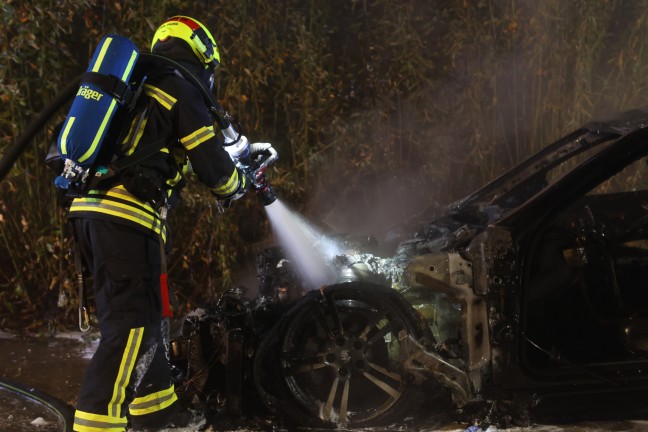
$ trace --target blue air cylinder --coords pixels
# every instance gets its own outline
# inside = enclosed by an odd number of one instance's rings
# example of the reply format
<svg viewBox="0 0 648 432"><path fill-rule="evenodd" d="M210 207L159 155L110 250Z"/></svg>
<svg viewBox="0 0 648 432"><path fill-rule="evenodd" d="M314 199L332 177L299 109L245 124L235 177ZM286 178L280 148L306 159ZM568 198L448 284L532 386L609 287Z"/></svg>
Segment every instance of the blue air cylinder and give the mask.
<svg viewBox="0 0 648 432"><path fill-rule="evenodd" d="M72 160L77 165L84 168L89 167L93 164L109 131L111 122L123 103L120 99L124 91L128 89L128 84L139 54L137 47L130 39L119 35L109 34L103 37L95 51L86 73L82 76L80 86L66 118L57 141L59 152L63 158Z"/></svg>

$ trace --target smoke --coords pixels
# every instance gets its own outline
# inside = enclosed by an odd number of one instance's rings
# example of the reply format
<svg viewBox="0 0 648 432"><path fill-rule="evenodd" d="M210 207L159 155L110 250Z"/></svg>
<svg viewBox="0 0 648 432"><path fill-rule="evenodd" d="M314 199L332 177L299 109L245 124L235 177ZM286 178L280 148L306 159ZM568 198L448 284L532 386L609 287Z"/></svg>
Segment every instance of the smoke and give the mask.
<svg viewBox="0 0 648 432"><path fill-rule="evenodd" d="M439 37L428 41L435 47L426 54L440 62L406 92L391 88L376 94L374 103L357 104L360 108L335 124L335 131L343 130L346 138L330 143L334 150L317 167L318 184L311 195L308 212L340 233L372 234L381 242L424 209L441 209L466 195L567 133L596 118L644 104L648 75L642 62L631 68L626 66L628 58L644 58L639 54L646 46L644 13L635 5L607 2L594 4L554 1L545 2L481 3L464 3L462 7L449 6L457 19L435 29ZM375 70L385 73L399 69L395 67ZM359 78L355 86L362 89L364 84ZM381 81L375 76L372 83L378 85ZM442 40L454 42L443 46Z"/></svg>
<svg viewBox="0 0 648 432"><path fill-rule="evenodd" d="M434 189L429 190L428 199L423 195L420 181L416 173L403 172L394 174L389 178L380 180L375 178L357 179L352 185L341 191L337 191L326 188L317 191L312 201L313 214L321 215L322 221L333 229L336 233L369 236L375 237L382 248L378 251L382 254L388 253L395 236L397 240L402 240L403 235L407 236L407 222L434 203Z"/></svg>
<svg viewBox="0 0 648 432"><path fill-rule="evenodd" d="M463 197L480 184L475 171L471 169L466 128L454 128L452 123L462 121L456 118L451 122L430 119L427 112L420 110L420 105L431 106L430 100L452 100L459 90L456 84L449 83L440 89L430 88L420 94L412 95L412 100L400 99L397 111L377 109L353 116L346 126L348 138L345 142L335 146L334 154L318 166L318 185L310 195L308 213L340 234L373 235L379 243L378 253L384 256L391 255L399 241L409 238L420 225L431 220L425 218L441 210L453 201Z"/></svg>

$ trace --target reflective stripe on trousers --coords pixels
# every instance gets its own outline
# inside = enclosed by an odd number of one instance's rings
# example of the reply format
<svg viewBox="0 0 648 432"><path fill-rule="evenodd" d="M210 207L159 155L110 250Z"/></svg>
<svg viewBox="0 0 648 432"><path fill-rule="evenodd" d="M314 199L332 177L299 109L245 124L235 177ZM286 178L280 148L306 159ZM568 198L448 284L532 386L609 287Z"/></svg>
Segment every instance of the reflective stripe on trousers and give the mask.
<svg viewBox="0 0 648 432"><path fill-rule="evenodd" d="M101 340L91 361L80 389L75 417L74 430L82 432L125 431L128 413L133 424L136 418L164 418L168 413L167 408L177 400L171 380L170 368L162 339L162 320L160 286L159 282L161 266L159 239L134 228L102 220L81 218L74 220L74 228L82 256L93 276L93 287ZM134 404L131 412L129 404Z"/></svg>

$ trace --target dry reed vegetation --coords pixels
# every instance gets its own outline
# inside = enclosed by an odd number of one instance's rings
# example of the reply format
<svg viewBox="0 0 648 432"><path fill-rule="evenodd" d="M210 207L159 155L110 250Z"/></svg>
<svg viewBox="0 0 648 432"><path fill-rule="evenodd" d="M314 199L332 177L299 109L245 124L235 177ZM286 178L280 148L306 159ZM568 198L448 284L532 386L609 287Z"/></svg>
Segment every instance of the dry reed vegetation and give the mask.
<svg viewBox="0 0 648 432"><path fill-rule="evenodd" d="M0 6L0 82L0 152L10 144L49 99L84 68L101 34L115 32L130 36L145 50L156 25L166 16L179 12L199 18L209 25L220 44L223 63L218 80L218 99L240 119L250 139L272 141L282 157L268 177L282 199L308 216L340 230L378 235L424 207L449 203L590 118L643 105L648 91L647 1L595 0L588 1L402 0L397 7L389 0L232 1L126 0L47 1L8 0ZM0 327L53 328L74 325L75 292L69 237L52 187L53 176L41 162L48 143L46 130L23 155L0 187ZM191 188L173 218L175 244L170 275L186 307L240 282L236 274L271 235L263 214L254 197L247 197L223 215L217 213L209 195L201 188Z"/></svg>

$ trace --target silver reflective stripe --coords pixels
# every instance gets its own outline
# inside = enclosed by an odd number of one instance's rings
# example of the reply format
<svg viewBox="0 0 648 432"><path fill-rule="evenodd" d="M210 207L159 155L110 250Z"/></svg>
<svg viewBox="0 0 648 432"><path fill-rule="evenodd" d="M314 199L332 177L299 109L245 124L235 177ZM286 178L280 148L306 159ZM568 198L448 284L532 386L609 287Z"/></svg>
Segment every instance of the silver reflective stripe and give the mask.
<svg viewBox="0 0 648 432"><path fill-rule="evenodd" d="M120 421L115 423L105 422L80 418L75 416L74 424L82 426L104 429L112 429L116 428L121 427L125 428L127 426L127 422L126 418L120 419Z"/></svg>
<svg viewBox="0 0 648 432"><path fill-rule="evenodd" d="M137 410L146 409L160 404L164 402L173 398L176 393L172 392L164 396L148 401L135 404L133 403L130 404L130 408L134 410L137 409Z"/></svg>
<svg viewBox="0 0 648 432"><path fill-rule="evenodd" d="M213 128L204 128L197 131L190 135L181 139L182 144L184 145L187 150L191 150L196 147L200 144L215 136Z"/></svg>
<svg viewBox="0 0 648 432"><path fill-rule="evenodd" d="M165 92L149 84L145 84L145 94L155 99L164 107L168 110L172 109L177 100Z"/></svg>

